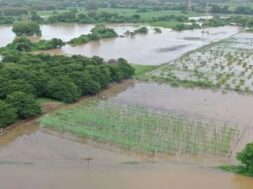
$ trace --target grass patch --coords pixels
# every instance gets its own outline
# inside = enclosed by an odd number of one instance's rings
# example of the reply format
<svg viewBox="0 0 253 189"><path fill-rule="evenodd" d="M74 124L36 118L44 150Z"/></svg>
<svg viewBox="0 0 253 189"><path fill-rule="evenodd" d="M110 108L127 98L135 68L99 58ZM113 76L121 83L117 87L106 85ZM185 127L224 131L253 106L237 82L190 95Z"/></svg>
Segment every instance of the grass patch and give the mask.
<svg viewBox="0 0 253 189"><path fill-rule="evenodd" d="M42 106L42 105L53 102L56 102L63 103L49 98L39 98L36 100L38 104Z"/></svg>
<svg viewBox="0 0 253 189"><path fill-rule="evenodd" d="M233 165L221 165L223 166L219 166L218 168L226 172L234 173L237 174L245 176L253 177L253 174L249 174L245 167L243 166L237 165L239 166Z"/></svg>
<svg viewBox="0 0 253 189"><path fill-rule="evenodd" d="M145 74L146 73L151 71L157 68L159 66L149 65L142 65L132 64L132 67L136 68L135 69L135 75L133 76L138 77L139 77Z"/></svg>

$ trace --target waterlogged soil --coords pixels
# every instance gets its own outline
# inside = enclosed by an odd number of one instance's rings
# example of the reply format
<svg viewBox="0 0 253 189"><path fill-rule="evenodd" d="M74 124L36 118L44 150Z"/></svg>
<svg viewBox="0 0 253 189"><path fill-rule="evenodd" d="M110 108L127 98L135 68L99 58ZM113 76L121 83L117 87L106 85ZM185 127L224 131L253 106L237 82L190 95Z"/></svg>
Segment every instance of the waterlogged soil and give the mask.
<svg viewBox="0 0 253 189"><path fill-rule="evenodd" d="M239 32L240 28L225 26L227 27L210 28L206 29L206 33L199 29L179 32L173 31L170 29L161 29L163 33L155 33L154 28L147 26L149 30L148 34L138 34L134 36L122 37L108 39L104 39L73 47L68 44L60 49L56 49L48 51L42 51L45 53L60 55L60 54L71 55L77 54L90 57L95 56L100 56L107 60L116 59L122 57L126 59L131 63L147 65L159 65L170 61L180 57L183 54L208 44L214 41L218 41L222 39L226 38ZM51 25L41 25L42 35L42 39L60 38L65 41L68 41L83 34L88 34L95 25L75 24L55 24ZM110 24L106 26L112 28L120 35L124 35L125 31L133 31L141 27L141 25L135 24ZM0 46L4 46L9 43L15 38L10 26L4 26L0 28L0 34L6 39L0 40ZM32 40L37 40L40 38L35 38Z"/></svg>
<svg viewBox="0 0 253 189"><path fill-rule="evenodd" d="M182 157L158 157L152 158L121 151L104 145L95 143L89 140L76 138L70 135L46 129L39 128L35 119L21 124L4 135L0 137L0 188L9 189L22 189L33 188L44 189L59 188L63 189L76 188L103 189L107 188L114 189L123 188L127 189L144 188L148 189L159 188L159 189L168 188L183 189L187 188L198 189L253 189L253 179L223 172L212 167L222 163L210 159L206 160L196 157L192 159L185 159ZM114 85L91 99L110 99L132 104L140 103L146 106L177 111L182 111L187 113L201 112L204 116L213 117L211 116L227 119L233 118L240 121L242 125L247 121L252 120L250 114L253 103L250 96L245 96L235 93L223 93L220 91L206 91L198 89L193 89L173 88L168 85L161 85L153 83L147 83L130 81L126 81L122 83ZM83 103L89 99L83 98L79 103ZM53 108L49 111L54 111Z"/></svg>

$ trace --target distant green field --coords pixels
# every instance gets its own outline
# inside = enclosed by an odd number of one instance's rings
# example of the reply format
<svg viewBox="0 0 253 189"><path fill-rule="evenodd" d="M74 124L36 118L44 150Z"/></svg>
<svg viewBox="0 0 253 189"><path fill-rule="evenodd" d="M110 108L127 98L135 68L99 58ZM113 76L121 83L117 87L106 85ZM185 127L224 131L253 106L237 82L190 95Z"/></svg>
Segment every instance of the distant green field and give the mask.
<svg viewBox="0 0 253 189"><path fill-rule="evenodd" d="M242 2L238 3L234 2L225 2L223 3L219 3L216 5L223 6L229 6L230 8L230 10L234 10L238 7L244 6L245 7L253 7L253 3L247 2Z"/></svg>
<svg viewBox="0 0 253 189"><path fill-rule="evenodd" d="M68 11L66 10L57 10L55 11L38 11L38 15L44 17L48 17L54 15L54 12L60 13Z"/></svg>
<svg viewBox="0 0 253 189"><path fill-rule="evenodd" d="M99 9L95 11L99 12L118 13L119 15L126 16L131 16L135 14L139 14L143 20L149 20L153 18L154 17L164 16L173 15L180 16L178 15L189 16L196 16L201 14L195 13L189 14L183 13L180 11L166 10L168 11L154 11L142 12L138 12L137 9L113 8L99 8ZM40 11L38 12L40 16L45 16L47 17L53 15L54 11ZM79 9L79 13L87 13L87 11L83 9ZM68 10L56 10L57 13L59 13L67 11Z"/></svg>
<svg viewBox="0 0 253 189"><path fill-rule="evenodd" d="M165 11L156 11L142 12L138 12L137 9L132 9L114 8L99 8L99 9L95 11L99 12L116 13L122 16L130 17L136 14L139 14L141 17L140 21L144 23L148 23L153 26L160 27L169 28L173 28L178 24L181 22L173 21L164 21L154 22L153 23L152 18L157 17L167 16L171 15L180 16L187 16L185 17L192 16L200 16L200 14L196 13L189 14L180 12L181 11L173 11L169 10ZM54 13L54 11L39 11L39 15L44 17L48 17L53 15ZM79 9L79 13L87 13L87 10L81 9ZM58 10L55 12L60 13L68 10Z"/></svg>
<svg viewBox="0 0 253 189"><path fill-rule="evenodd" d="M154 11L142 12L138 12L137 9L123 9L119 8L115 9L109 8L102 8L97 10L99 11L97 12L102 12L117 13L121 15L127 16L131 16L135 14L139 14L140 15L142 19L149 20L153 18L154 17L164 16L173 15L180 16L178 15L189 16L195 16L200 14L195 13L189 14L183 13L180 11L174 11L170 10L164 11Z"/></svg>

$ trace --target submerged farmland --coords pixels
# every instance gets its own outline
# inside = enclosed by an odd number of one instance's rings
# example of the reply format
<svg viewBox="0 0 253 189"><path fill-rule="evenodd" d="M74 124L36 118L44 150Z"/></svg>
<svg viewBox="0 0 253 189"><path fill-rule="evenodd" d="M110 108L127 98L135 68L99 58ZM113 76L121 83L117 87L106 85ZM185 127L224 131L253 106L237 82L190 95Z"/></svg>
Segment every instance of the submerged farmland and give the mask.
<svg viewBox="0 0 253 189"><path fill-rule="evenodd" d="M77 105L69 109L59 111L54 114L46 116L40 120L40 126L52 128L62 132L70 132L78 136L84 137L88 137L97 141L105 142L119 147L125 150L130 150L138 153L157 154L168 154L172 155L183 154L212 156L225 157L230 157L233 151L233 147L239 142L243 131L231 123L207 121L200 118L176 114L172 112L161 111L146 107L121 103L120 101L109 100L107 101L94 101L81 105Z"/></svg>
<svg viewBox="0 0 253 189"><path fill-rule="evenodd" d="M168 64L164 65L153 71L145 75L143 79L153 80L167 82L175 86L180 85L191 87L197 86L202 87L209 87L220 88L239 91L253 91L253 52L252 54L253 35L246 33L240 33L227 39L207 46L201 49L192 52Z"/></svg>

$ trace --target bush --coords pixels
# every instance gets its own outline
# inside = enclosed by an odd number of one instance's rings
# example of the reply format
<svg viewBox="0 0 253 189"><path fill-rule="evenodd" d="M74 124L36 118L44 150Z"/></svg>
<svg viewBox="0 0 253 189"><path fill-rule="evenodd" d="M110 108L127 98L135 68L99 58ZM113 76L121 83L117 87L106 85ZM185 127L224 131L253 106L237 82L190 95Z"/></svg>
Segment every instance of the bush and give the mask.
<svg viewBox="0 0 253 189"><path fill-rule="evenodd" d="M39 105L37 104L35 99L31 94L27 94L22 92L17 91L7 96L6 102L16 108L17 112L19 118L24 119L34 116L40 113L41 113L41 109Z"/></svg>
<svg viewBox="0 0 253 189"><path fill-rule="evenodd" d="M247 144L245 148L244 148L242 152L240 152L237 154L237 158L245 167L246 172L251 175L253 175L253 143L249 143L251 144Z"/></svg>
<svg viewBox="0 0 253 189"><path fill-rule="evenodd" d="M139 33L146 34L148 33L148 28L146 27L142 27L134 31L135 34Z"/></svg>
<svg viewBox="0 0 253 189"><path fill-rule="evenodd" d="M17 118L17 113L16 115L17 110L15 108L1 100L0 101L0 128L3 128L10 124L14 123L15 122Z"/></svg>
<svg viewBox="0 0 253 189"><path fill-rule="evenodd" d="M81 95L81 91L78 88L72 81L72 80L66 77L62 76L62 77L51 78L53 79L49 80L47 90L47 97L62 101L66 103L69 103L74 102L79 99Z"/></svg>
<svg viewBox="0 0 253 189"><path fill-rule="evenodd" d="M36 92L36 91L32 84L29 83L24 80L20 79L16 79L18 80L9 80L6 84L7 86L5 88L5 94L7 95L12 93L18 91L26 93L35 94Z"/></svg>

